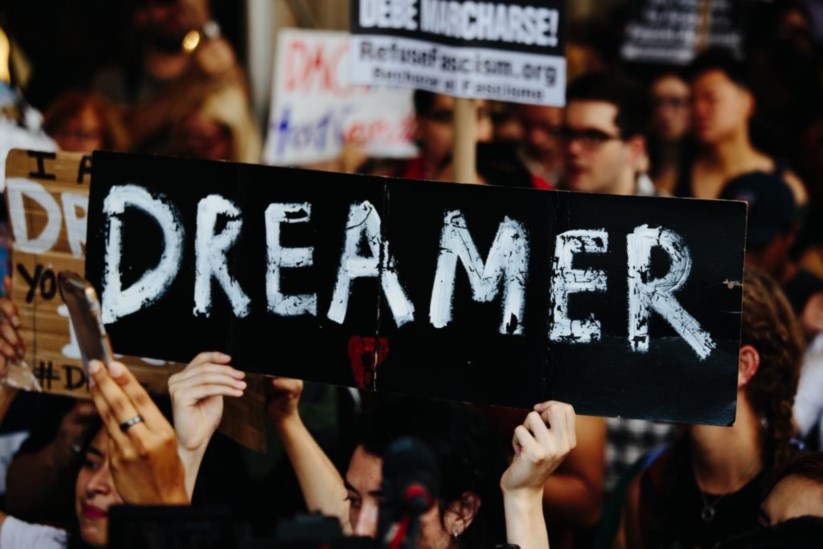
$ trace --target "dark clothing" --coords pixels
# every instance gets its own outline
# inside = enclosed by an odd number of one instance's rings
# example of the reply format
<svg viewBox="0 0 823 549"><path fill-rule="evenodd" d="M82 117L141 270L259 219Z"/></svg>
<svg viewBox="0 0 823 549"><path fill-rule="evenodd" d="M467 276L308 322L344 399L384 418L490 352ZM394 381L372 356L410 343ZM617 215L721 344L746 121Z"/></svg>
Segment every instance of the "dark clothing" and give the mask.
<svg viewBox="0 0 823 549"><path fill-rule="evenodd" d="M763 470L737 492L719 495L701 493L692 469L688 440L682 438L674 446L652 462L641 474L639 507L641 528L645 546L657 548L711 548L720 542L757 527L761 500L767 476ZM710 520L706 520L704 514L714 514Z"/></svg>
<svg viewBox="0 0 823 549"><path fill-rule="evenodd" d="M678 178L673 191L674 197L695 198L692 186L692 168L694 159L694 155L689 155L682 164L678 174ZM774 169L770 173L782 179L787 168L786 163L776 159Z"/></svg>
<svg viewBox="0 0 823 549"><path fill-rule="evenodd" d="M770 527L762 527L732 539L718 547L718 549L809 549L823 547L823 517L805 516L788 520Z"/></svg>

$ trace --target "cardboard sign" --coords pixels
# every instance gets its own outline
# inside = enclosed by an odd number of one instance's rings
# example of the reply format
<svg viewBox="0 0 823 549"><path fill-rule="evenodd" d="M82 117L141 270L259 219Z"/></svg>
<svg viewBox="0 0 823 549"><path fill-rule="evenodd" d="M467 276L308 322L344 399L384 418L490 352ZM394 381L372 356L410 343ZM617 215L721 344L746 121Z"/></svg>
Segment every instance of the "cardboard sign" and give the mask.
<svg viewBox="0 0 823 549"><path fill-rule="evenodd" d="M180 361L205 348L227 351L240 369L371 389L522 407L552 398L572 403L579 413L719 424L734 421L746 206L740 202L598 195L414 181L229 163L95 152L90 203L86 274L102 295L104 320L117 349Z"/></svg>
<svg viewBox="0 0 823 549"><path fill-rule="evenodd" d="M721 45L742 55L743 35L738 21L740 8L736 0L708 0L701 2L690 0L643 0L634 18L626 25L624 41L621 52L623 59L628 61L680 65L688 64L701 48Z"/></svg>
<svg viewBox="0 0 823 549"><path fill-rule="evenodd" d="M352 56L352 80L358 83L416 88L465 98L482 98L513 102L562 106L565 100L565 63L562 34L563 3L558 0L509 0L505 2L462 0L352 0L351 7Z"/></svg>
<svg viewBox="0 0 823 549"><path fill-rule="evenodd" d="M62 269L84 273L91 156L74 153L12 150L7 158L5 198L14 244L12 258L12 301L17 305L22 326L18 331L26 347L26 354L17 369L29 369L38 383L32 386L16 385L49 393L89 399L89 388L76 339L57 285L57 275ZM236 402L227 405L225 425L235 422L234 416L241 415L245 420L243 429L228 427L220 429L247 446L262 451L265 447L263 411L259 395L252 395L249 401L261 409L256 417L249 409L249 403ZM141 383L157 394L166 394L168 377L184 368L193 355L177 363L117 355L118 359L125 363ZM262 396L262 385L256 382L249 385L258 388ZM114 351L121 351L115 344Z"/></svg>
<svg viewBox="0 0 823 549"><path fill-rule="evenodd" d="M371 157L410 157L417 153L411 135L414 115L411 90L405 89L352 85L349 76L350 44L349 34L340 32L285 29L280 31L274 74L271 112L264 161L274 165L306 164L330 160L338 156L346 142L360 143Z"/></svg>

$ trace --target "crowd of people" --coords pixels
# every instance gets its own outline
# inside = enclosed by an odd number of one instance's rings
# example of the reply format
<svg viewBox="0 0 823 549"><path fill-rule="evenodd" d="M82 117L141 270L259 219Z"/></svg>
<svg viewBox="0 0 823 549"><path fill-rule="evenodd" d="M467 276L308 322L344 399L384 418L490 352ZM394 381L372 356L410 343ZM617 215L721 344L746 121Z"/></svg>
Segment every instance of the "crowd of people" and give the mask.
<svg viewBox="0 0 823 549"><path fill-rule="evenodd" d="M266 378L270 455L258 456L218 433L226 399L244 398L249 376L231 366L231 356L207 349L169 379L168 394L149 394L122 363L89 364L92 401L31 394L0 384L0 547L108 547L110 509L119 504L205 507L226 503L253 528L250 537L272 535L276 520L310 512L338 519L341 535L374 539L387 548L398 524L388 524L385 464L407 436L428 448L439 472L419 513L417 547L544 547L613 549L643 547L815 547L823 540L823 228L820 223L823 200L823 109L823 46L815 37L815 20L805 1L774 2L766 31L742 55L720 48L704 49L687 66L632 66L616 60L609 40L569 32L566 105L557 107L474 100L477 162L469 184L622 195L743 200L748 208L735 423L731 426L679 425L643 420L579 416L570 405L549 400L525 411L393 396L331 387L285 378ZM10 54L0 61L0 146L90 153L99 148L261 164L263 134L254 119L247 77L232 44L222 37L206 0L138 2L133 19L136 48L128 66L103 67L84 88L65 90L39 109L27 104ZM418 90L414 94L416 157L404 160L368 157L359 143L347 143L339 158L310 168L439 182L454 181L454 97ZM24 353L16 303L0 297L0 371Z"/></svg>

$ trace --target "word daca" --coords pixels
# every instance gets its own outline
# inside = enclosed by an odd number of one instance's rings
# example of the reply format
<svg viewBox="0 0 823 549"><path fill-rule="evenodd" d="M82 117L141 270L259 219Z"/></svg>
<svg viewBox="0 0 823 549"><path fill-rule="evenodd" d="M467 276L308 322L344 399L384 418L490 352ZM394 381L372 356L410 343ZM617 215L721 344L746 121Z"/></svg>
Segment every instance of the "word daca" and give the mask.
<svg viewBox="0 0 823 549"><path fill-rule="evenodd" d="M419 0L419 11L418 0L359 0L359 23L362 28L378 28L414 31L420 30L426 33L466 40L501 42L552 47L558 44L559 15L558 10L544 7L522 6L518 4L471 1Z"/></svg>
<svg viewBox="0 0 823 549"><path fill-rule="evenodd" d="M184 225L174 205L136 184L113 185L103 201L104 244L102 294L102 316L107 325L161 301L182 268L186 237ZM464 215L459 209L444 212L428 314L431 326L442 329L451 323L458 263L462 264L469 281L474 302L489 303L500 296L502 312L499 332L504 335L525 335L524 316L529 275L530 235L522 223L505 215L484 261L474 242ZM712 338L673 296L687 281L692 263L690 251L679 235L669 229L638 226L625 238L628 252L628 343L635 352L649 351L649 322L652 312L660 314L703 360L716 348ZM401 274L387 238L382 235L380 214L369 201L355 201L349 206L343 244L327 318L340 325L345 322L353 280L366 277L379 281L385 300L398 328L415 320L416 309L401 283ZM252 300L229 272L227 255L239 238L243 224L242 212L233 202L218 194L208 195L197 202L194 253L193 315L210 316L213 285L223 290L236 318L248 316ZM574 257L579 254L601 254L609 252L609 233L604 229L570 230L557 235L551 275L549 340L557 342L586 343L601 339L600 322L592 316L579 321L568 317L568 300L571 293L607 291L607 273L599 270L574 268ZM283 317L318 316L318 294L285 295L280 288L283 270L313 268L314 247L285 247L280 236L291 224L310 223L312 206L306 202L274 202L265 208L266 275L265 280L267 312ZM131 207L151 217L162 230L164 245L159 262L127 287L123 287L121 261L129 252L123 249L123 214ZM662 279L652 277L652 248L659 248L669 256L670 269Z"/></svg>

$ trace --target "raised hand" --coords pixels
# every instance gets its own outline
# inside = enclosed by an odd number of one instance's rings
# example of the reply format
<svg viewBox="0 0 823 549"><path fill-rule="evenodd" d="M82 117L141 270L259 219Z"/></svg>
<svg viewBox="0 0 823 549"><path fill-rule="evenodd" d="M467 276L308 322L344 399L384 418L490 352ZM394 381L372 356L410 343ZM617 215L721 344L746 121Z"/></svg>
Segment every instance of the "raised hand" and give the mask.
<svg viewBox="0 0 823 549"><path fill-rule="evenodd" d="M268 405L267 409L271 420L275 427L281 427L290 421L299 420L298 406L304 385L302 380L280 377L272 378L271 390L269 392Z"/></svg>
<svg viewBox="0 0 823 549"><path fill-rule="evenodd" d="M169 394L172 402L174 424L179 446L186 451L204 451L211 437L219 425L223 412L223 396L241 397L248 384L242 380L246 375L230 366L231 356L218 352L204 352L197 355L184 370L171 376L168 381Z"/></svg>
<svg viewBox="0 0 823 549"><path fill-rule="evenodd" d="M241 397L248 384L242 380L246 375L230 366L231 356L218 352L204 352L197 355L185 369L169 378L168 384L178 445L178 453L186 471L186 492L191 499L198 472L210 440L221 421L224 408L224 396Z"/></svg>
<svg viewBox="0 0 823 549"><path fill-rule="evenodd" d="M147 393L127 368L121 362L113 361L106 367L102 362L94 360L89 363L88 370L91 380L91 394L109 436L109 459L115 486L124 501L130 504L186 504L190 501L185 488L185 471L177 450L177 443L174 430Z"/></svg>
<svg viewBox="0 0 823 549"><path fill-rule="evenodd" d="M548 535L542 509L543 489L547 479L576 445L575 420L574 410L570 405L554 401L549 401L535 406L533 411L528 414L523 424L516 427L513 436L514 457L510 465L501 477L500 485L503 492L508 542L523 547L537 548L548 547Z"/></svg>

